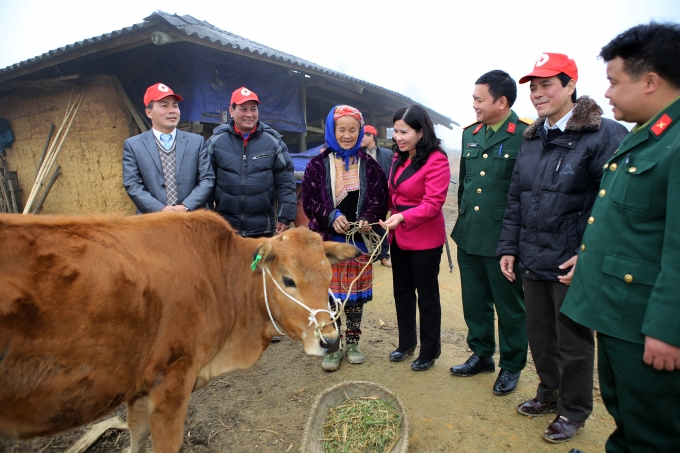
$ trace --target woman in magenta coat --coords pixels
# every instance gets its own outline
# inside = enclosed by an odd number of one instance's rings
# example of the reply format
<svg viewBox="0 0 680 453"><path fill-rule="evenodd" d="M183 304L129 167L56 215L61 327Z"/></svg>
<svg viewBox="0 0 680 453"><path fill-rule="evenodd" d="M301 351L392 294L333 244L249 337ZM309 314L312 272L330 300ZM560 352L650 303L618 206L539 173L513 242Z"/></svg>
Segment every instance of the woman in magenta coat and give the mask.
<svg viewBox="0 0 680 453"><path fill-rule="evenodd" d="M443 246L446 240L446 232L442 207L445 201L450 180L450 170L447 156L434 132L433 125L426 111L418 105L410 105L398 110L394 116L393 150L398 154L393 162L388 183L392 216L382 225L390 230L389 238L392 252L393 285L399 333L399 347L389 356L392 362L404 361L406 355L413 355L417 344L416 321L416 306L420 315L420 337L421 345L418 357L410 366L414 371L424 371L430 368L441 353L440 333L441 329L441 312L438 277Z"/></svg>

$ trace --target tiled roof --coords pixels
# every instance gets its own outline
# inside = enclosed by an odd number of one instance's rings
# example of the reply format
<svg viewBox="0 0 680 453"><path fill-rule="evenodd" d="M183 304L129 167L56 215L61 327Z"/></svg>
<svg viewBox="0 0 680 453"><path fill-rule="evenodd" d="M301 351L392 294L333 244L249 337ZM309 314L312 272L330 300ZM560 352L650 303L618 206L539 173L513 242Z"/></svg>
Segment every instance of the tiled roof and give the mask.
<svg viewBox="0 0 680 453"><path fill-rule="evenodd" d="M30 65L38 63L77 49L134 32L143 28L157 27L159 21L163 21L188 36L194 36L201 40L217 43L238 50L255 54L273 60L279 60L293 67L298 66L302 72L324 74L336 79L344 80L359 87L365 87L401 99L406 103L414 103L415 101L399 93L327 68L242 37L216 27L207 22L199 20L189 15L182 16L158 11L145 18L145 22L108 33L49 51L33 58L12 65L0 70L0 75L8 74L19 69L27 69ZM435 115L442 120L435 123L444 122L446 127L451 127L451 119L424 106L431 114Z"/></svg>

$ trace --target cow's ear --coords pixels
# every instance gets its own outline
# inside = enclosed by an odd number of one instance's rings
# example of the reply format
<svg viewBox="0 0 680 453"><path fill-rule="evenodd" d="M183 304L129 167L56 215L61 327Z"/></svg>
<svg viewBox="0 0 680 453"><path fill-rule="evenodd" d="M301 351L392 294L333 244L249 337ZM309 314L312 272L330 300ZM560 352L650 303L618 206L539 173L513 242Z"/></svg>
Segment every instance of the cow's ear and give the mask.
<svg viewBox="0 0 680 453"><path fill-rule="evenodd" d="M253 260L251 266L251 270L254 271L263 267L265 263L271 260L273 256L272 251L272 246L270 242L264 242L258 246L253 255Z"/></svg>
<svg viewBox="0 0 680 453"><path fill-rule="evenodd" d="M356 247L350 244L335 242L325 242L323 243L326 256L332 264L355 258L361 255L362 252Z"/></svg>

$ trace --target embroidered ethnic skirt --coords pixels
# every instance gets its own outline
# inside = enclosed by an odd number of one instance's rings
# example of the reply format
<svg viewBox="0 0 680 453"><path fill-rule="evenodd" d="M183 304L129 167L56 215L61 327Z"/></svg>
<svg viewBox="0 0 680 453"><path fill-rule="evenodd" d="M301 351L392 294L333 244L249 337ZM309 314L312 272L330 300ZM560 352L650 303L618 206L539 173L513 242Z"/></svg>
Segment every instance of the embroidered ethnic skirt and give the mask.
<svg viewBox="0 0 680 453"><path fill-rule="evenodd" d="M357 276L370 260L370 255L364 254L357 258L332 265L332 278L330 288L336 298L344 301L350 289L350 286ZM345 306L356 306L372 300L372 263L368 265L357 281L352 285L350 295Z"/></svg>

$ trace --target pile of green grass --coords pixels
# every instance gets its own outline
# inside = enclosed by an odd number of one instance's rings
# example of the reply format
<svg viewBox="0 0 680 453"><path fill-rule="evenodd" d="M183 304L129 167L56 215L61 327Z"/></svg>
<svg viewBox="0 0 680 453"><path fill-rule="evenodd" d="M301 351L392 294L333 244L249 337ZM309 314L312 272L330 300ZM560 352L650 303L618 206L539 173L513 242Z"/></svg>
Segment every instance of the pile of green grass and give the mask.
<svg viewBox="0 0 680 453"><path fill-rule="evenodd" d="M401 417L393 404L393 400L387 400L377 397L353 397L348 399L340 405L330 408L326 422L323 426L324 432L322 443L324 453L389 453L400 438Z"/></svg>

